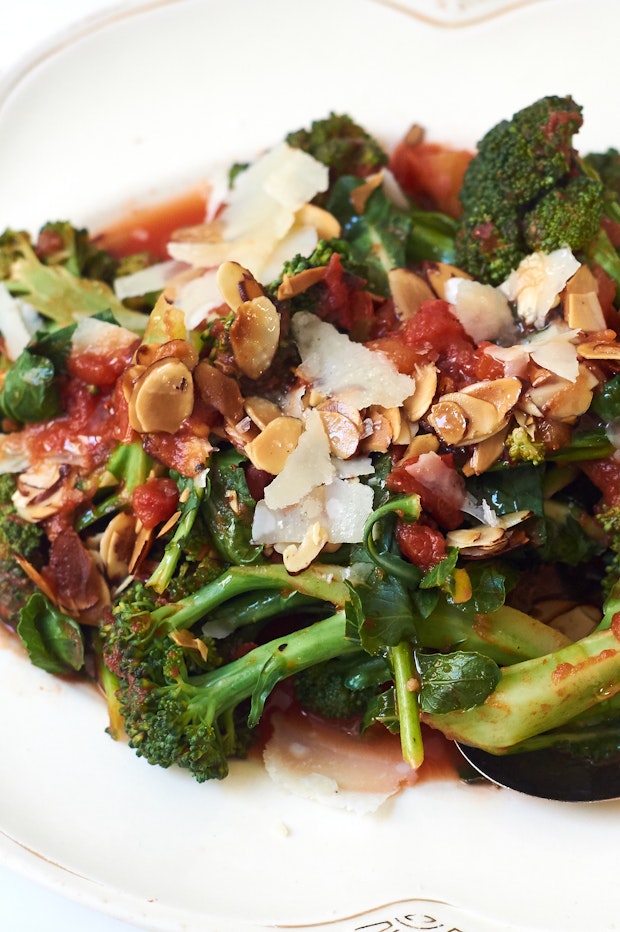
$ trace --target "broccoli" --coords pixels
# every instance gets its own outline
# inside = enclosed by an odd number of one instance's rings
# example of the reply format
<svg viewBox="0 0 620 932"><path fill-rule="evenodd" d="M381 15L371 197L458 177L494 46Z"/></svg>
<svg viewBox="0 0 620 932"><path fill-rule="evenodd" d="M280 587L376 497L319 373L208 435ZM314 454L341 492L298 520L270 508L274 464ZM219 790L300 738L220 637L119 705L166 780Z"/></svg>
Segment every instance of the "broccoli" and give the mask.
<svg viewBox="0 0 620 932"><path fill-rule="evenodd" d="M327 718L345 720L362 716L367 710L370 702L377 696L380 686L391 679L389 666L383 658L366 655L361 651L346 657L339 657L310 667L294 676L295 697L303 708Z"/></svg>
<svg viewBox="0 0 620 932"><path fill-rule="evenodd" d="M315 664L358 650L360 646L347 635L344 610L235 656L226 638L216 647L213 639L196 629L211 609L250 589L295 590L336 605L344 603L347 591L344 572L336 567L314 567L291 578L281 565L230 568L213 582L178 602L158 604L154 591L139 583L120 598L113 611L113 618L101 627L102 651L107 667L116 678L117 687L110 710L113 715L119 709L130 745L151 763L166 767L174 764L189 769L198 781L226 776L229 758L245 755L250 739L250 730L258 723L265 700L274 686L282 679Z"/></svg>
<svg viewBox="0 0 620 932"><path fill-rule="evenodd" d="M422 719L431 726L443 732L448 738L495 753L501 753L533 736L565 725L577 716L584 714L620 691L620 655L617 636L610 629L598 631L550 654L503 668L500 682L485 702L476 708L438 714L425 714Z"/></svg>
<svg viewBox="0 0 620 932"><path fill-rule="evenodd" d="M147 316L126 308L116 297L113 291L105 281L78 276L72 271L78 264L75 255L66 263L48 264L39 258L27 234L7 231L0 239L0 274L12 295L25 298L37 311L60 327L68 326L81 316L110 311L118 323L140 334L145 330Z"/></svg>
<svg viewBox="0 0 620 932"><path fill-rule="evenodd" d="M507 437L505 443L507 452L510 459L513 463L524 462L528 462L534 465L539 465L545 461L546 455L546 448L543 442L533 440L525 427L519 426L513 429Z"/></svg>
<svg viewBox="0 0 620 932"><path fill-rule="evenodd" d="M111 285L118 273L118 261L90 240L88 231L84 228L77 228L66 221L47 222L40 230L34 249L40 261L51 266L61 265L75 277L99 280Z"/></svg>
<svg viewBox="0 0 620 932"><path fill-rule="evenodd" d="M151 763L166 767L176 764L189 769L199 781L226 776L228 757L243 756L250 739L250 730L258 723L265 699L276 683L304 668L360 649L358 644L348 635L343 607L349 592L346 580L355 577L355 570L319 564L291 577L281 564L230 567L213 581L175 602L163 602L153 589L139 582L122 594L113 609L112 616L101 627L102 657L115 679L116 690L107 689L111 717L120 713L131 746ZM280 612L283 600L272 601L273 593L295 592L336 609L336 613L242 653L238 637L224 638L216 644L200 627L213 609L251 591L256 596L263 589L267 595L268 611ZM251 699L250 718L244 704Z"/></svg>
<svg viewBox="0 0 620 932"><path fill-rule="evenodd" d="M127 444L118 444L111 452L103 472L100 477L100 486L95 492L93 500L80 514L76 521L75 528L78 532L84 530L104 517L108 517L120 511L128 510L131 504L131 497L134 489L145 482L155 465L153 460L144 450L140 439Z"/></svg>
<svg viewBox="0 0 620 932"><path fill-rule="evenodd" d="M302 128L286 135L286 141L290 146L301 149L329 167L330 173L330 190L339 177L350 175L365 178L388 163L388 156L377 140L346 114L332 113L325 119L313 121L309 129ZM316 202L327 200L327 195L320 195Z"/></svg>
<svg viewBox="0 0 620 932"><path fill-rule="evenodd" d="M24 560L40 569L42 559L42 545L45 539L44 533L40 526L26 521L19 516L11 500L16 490L16 477L12 474L1 474L0 482L0 618L13 627L17 624L19 613L35 590L35 586L25 572L20 561Z"/></svg>
<svg viewBox="0 0 620 932"><path fill-rule="evenodd" d="M571 98L550 96L541 99L493 127L480 141L477 153L468 166L460 193L463 211L456 237L456 263L480 281L496 285L501 283L528 253L536 250L551 251L569 244L574 251L585 250L599 231L603 209L603 184L586 170L573 146L573 137L582 126L582 109Z"/></svg>

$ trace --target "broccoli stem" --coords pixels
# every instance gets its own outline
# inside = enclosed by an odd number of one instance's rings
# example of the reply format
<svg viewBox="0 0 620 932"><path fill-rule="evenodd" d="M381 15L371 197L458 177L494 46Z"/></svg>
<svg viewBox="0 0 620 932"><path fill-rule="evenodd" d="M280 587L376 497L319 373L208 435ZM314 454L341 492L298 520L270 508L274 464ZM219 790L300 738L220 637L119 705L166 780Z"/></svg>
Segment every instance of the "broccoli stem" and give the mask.
<svg viewBox="0 0 620 932"><path fill-rule="evenodd" d="M404 761L414 769L419 768L424 759L424 748L420 725L420 717L417 697L419 686L419 678L415 665L413 649L410 643L403 641L389 650L392 665L402 752Z"/></svg>
<svg viewBox="0 0 620 932"><path fill-rule="evenodd" d="M348 581L353 581L356 574L356 567L343 567L331 565L315 564L298 574L291 576L281 564L230 566L222 575L190 596L157 609L152 614L153 625L166 624L170 630L189 628L202 619L213 609L234 597L257 589L274 589L297 592L332 604L337 607L342 607L349 597ZM360 566L361 571L368 568Z"/></svg>
<svg viewBox="0 0 620 932"><path fill-rule="evenodd" d="M251 706L248 721L249 727L255 727L260 720L266 699L278 682L313 665L359 650L359 644L346 637L346 614L342 610L329 617L285 636L279 637L255 648L236 660L206 674L190 678L184 688L189 688L194 694L193 701L199 703L201 717L214 721L246 699L251 698Z"/></svg>
<svg viewBox="0 0 620 932"><path fill-rule="evenodd" d="M176 569L181 556L183 543L192 530L194 524L204 496L204 487L197 485L194 480L180 476L177 483L181 498L181 516L177 524L173 535L166 545L162 559L148 580L146 584L160 594L163 593L168 586ZM183 496L186 491L187 497L183 502Z"/></svg>
<svg viewBox="0 0 620 932"><path fill-rule="evenodd" d="M475 709L439 714L425 714L422 720L443 732L447 737L496 753L502 753L512 746L542 732L566 725L570 720L620 692L620 651L618 637L611 630L596 632L552 654L503 668L500 683L483 704Z"/></svg>
<svg viewBox="0 0 620 932"><path fill-rule="evenodd" d="M505 605L490 613L476 615L473 620L456 607L442 601L429 617L418 619L416 624L420 641L425 647L440 650L454 649L457 645L460 650L482 652L500 664L508 665L549 654L568 645L570 641L563 633L514 608Z"/></svg>
<svg viewBox="0 0 620 932"><path fill-rule="evenodd" d="M76 521L75 528L77 532L84 530L101 519L122 510L130 504L133 491L138 486L144 483L153 469L154 462L144 450L140 441L128 444L119 444L111 453L106 466L106 473L111 474L118 483L113 492L104 499L85 510Z"/></svg>

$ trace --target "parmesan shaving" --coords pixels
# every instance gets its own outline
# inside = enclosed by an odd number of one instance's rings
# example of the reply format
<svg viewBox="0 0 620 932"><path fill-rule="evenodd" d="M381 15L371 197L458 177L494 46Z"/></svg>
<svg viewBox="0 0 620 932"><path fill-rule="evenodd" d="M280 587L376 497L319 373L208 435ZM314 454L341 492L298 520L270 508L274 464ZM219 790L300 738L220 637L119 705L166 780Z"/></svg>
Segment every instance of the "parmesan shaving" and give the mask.
<svg viewBox="0 0 620 932"><path fill-rule="evenodd" d="M293 316L291 327L302 361L298 374L312 384L313 388L327 396L338 397L358 409L379 405L388 408L400 406L407 397L413 395L416 385L412 378L399 372L389 358L380 352L371 350L359 343L354 342L330 324L309 313L299 312Z"/></svg>
<svg viewBox="0 0 620 932"><path fill-rule="evenodd" d="M527 325L539 330L545 326L547 314L554 305L559 294L580 266L569 248L562 248L547 254L540 252L533 253L522 260L518 267L499 288L509 300L516 303L518 316Z"/></svg>
<svg viewBox="0 0 620 932"><path fill-rule="evenodd" d="M281 509L299 502L302 498L319 485L331 483L336 472L330 457L329 441L318 411L312 409L306 418L305 427L295 448L288 457L283 469L265 489L265 504L271 509Z"/></svg>

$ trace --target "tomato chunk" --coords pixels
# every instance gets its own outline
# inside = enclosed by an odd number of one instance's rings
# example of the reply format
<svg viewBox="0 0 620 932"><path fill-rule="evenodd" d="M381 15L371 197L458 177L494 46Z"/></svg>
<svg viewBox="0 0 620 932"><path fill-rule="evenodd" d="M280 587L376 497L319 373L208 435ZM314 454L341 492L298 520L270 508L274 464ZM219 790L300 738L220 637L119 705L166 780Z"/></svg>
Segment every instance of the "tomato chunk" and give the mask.
<svg viewBox="0 0 620 932"><path fill-rule="evenodd" d="M173 479L151 477L143 484L135 488L132 495L132 505L135 513L145 528L149 530L170 519L178 507L179 498L177 485Z"/></svg>

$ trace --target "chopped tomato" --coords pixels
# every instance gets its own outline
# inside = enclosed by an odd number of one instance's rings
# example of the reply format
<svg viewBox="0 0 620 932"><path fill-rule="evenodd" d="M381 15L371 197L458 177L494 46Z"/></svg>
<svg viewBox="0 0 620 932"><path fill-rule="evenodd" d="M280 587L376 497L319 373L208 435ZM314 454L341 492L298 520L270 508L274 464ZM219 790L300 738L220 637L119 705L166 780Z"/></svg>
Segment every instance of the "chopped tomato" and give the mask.
<svg viewBox="0 0 620 932"><path fill-rule="evenodd" d="M107 353L103 354L93 351L70 355L67 361L67 369L70 375L90 385L102 388L112 388L117 380L128 366L134 346L113 354Z"/></svg>
<svg viewBox="0 0 620 932"><path fill-rule="evenodd" d="M389 334L367 342L365 345L373 351L379 351L385 354L393 363L400 373L411 374L417 364L424 361L424 357L419 353L415 347L410 344L404 342L400 335L396 334Z"/></svg>
<svg viewBox="0 0 620 932"><path fill-rule="evenodd" d="M443 391L456 390L479 379L477 374L479 361L473 342L457 318L451 311L448 303L439 299L424 301L416 315L405 323L402 330L402 338L405 343L418 349L419 353L426 353L428 359L436 361L438 367L449 383L443 386Z"/></svg>
<svg viewBox="0 0 620 932"><path fill-rule="evenodd" d="M426 453L409 459L404 463L391 471L386 480L387 489L407 495L419 494L423 511L431 515L440 527L450 530L457 528L463 520L462 509L464 497L464 481L457 471L451 454Z"/></svg>
<svg viewBox="0 0 620 932"><path fill-rule="evenodd" d="M132 508L144 527L148 530L170 519L177 509L179 500L178 489L173 479L151 477L143 484L135 488L132 495Z"/></svg>
<svg viewBox="0 0 620 932"><path fill-rule="evenodd" d="M602 499L601 504L608 507L620 506L620 462L613 457L609 457L604 459L580 462L580 467L590 480L602 493Z"/></svg>
<svg viewBox="0 0 620 932"><path fill-rule="evenodd" d="M454 217L459 217L462 209L458 196L466 169L472 157L471 152L453 149L437 143L418 142L412 145L403 139L395 148L390 158L389 167L403 190L421 206L434 208Z"/></svg>
<svg viewBox="0 0 620 932"><path fill-rule="evenodd" d="M320 317L349 332L354 339L365 339L369 337L374 323L374 308L371 295L365 291L363 281L345 273L339 253L333 253L325 270L323 281L326 288L325 297L317 312Z"/></svg>
<svg viewBox="0 0 620 932"><path fill-rule="evenodd" d="M396 524L395 533L397 543L403 555L412 563L427 572L444 558L447 553L445 539L441 532L425 524L418 522L408 522L399 519Z"/></svg>

